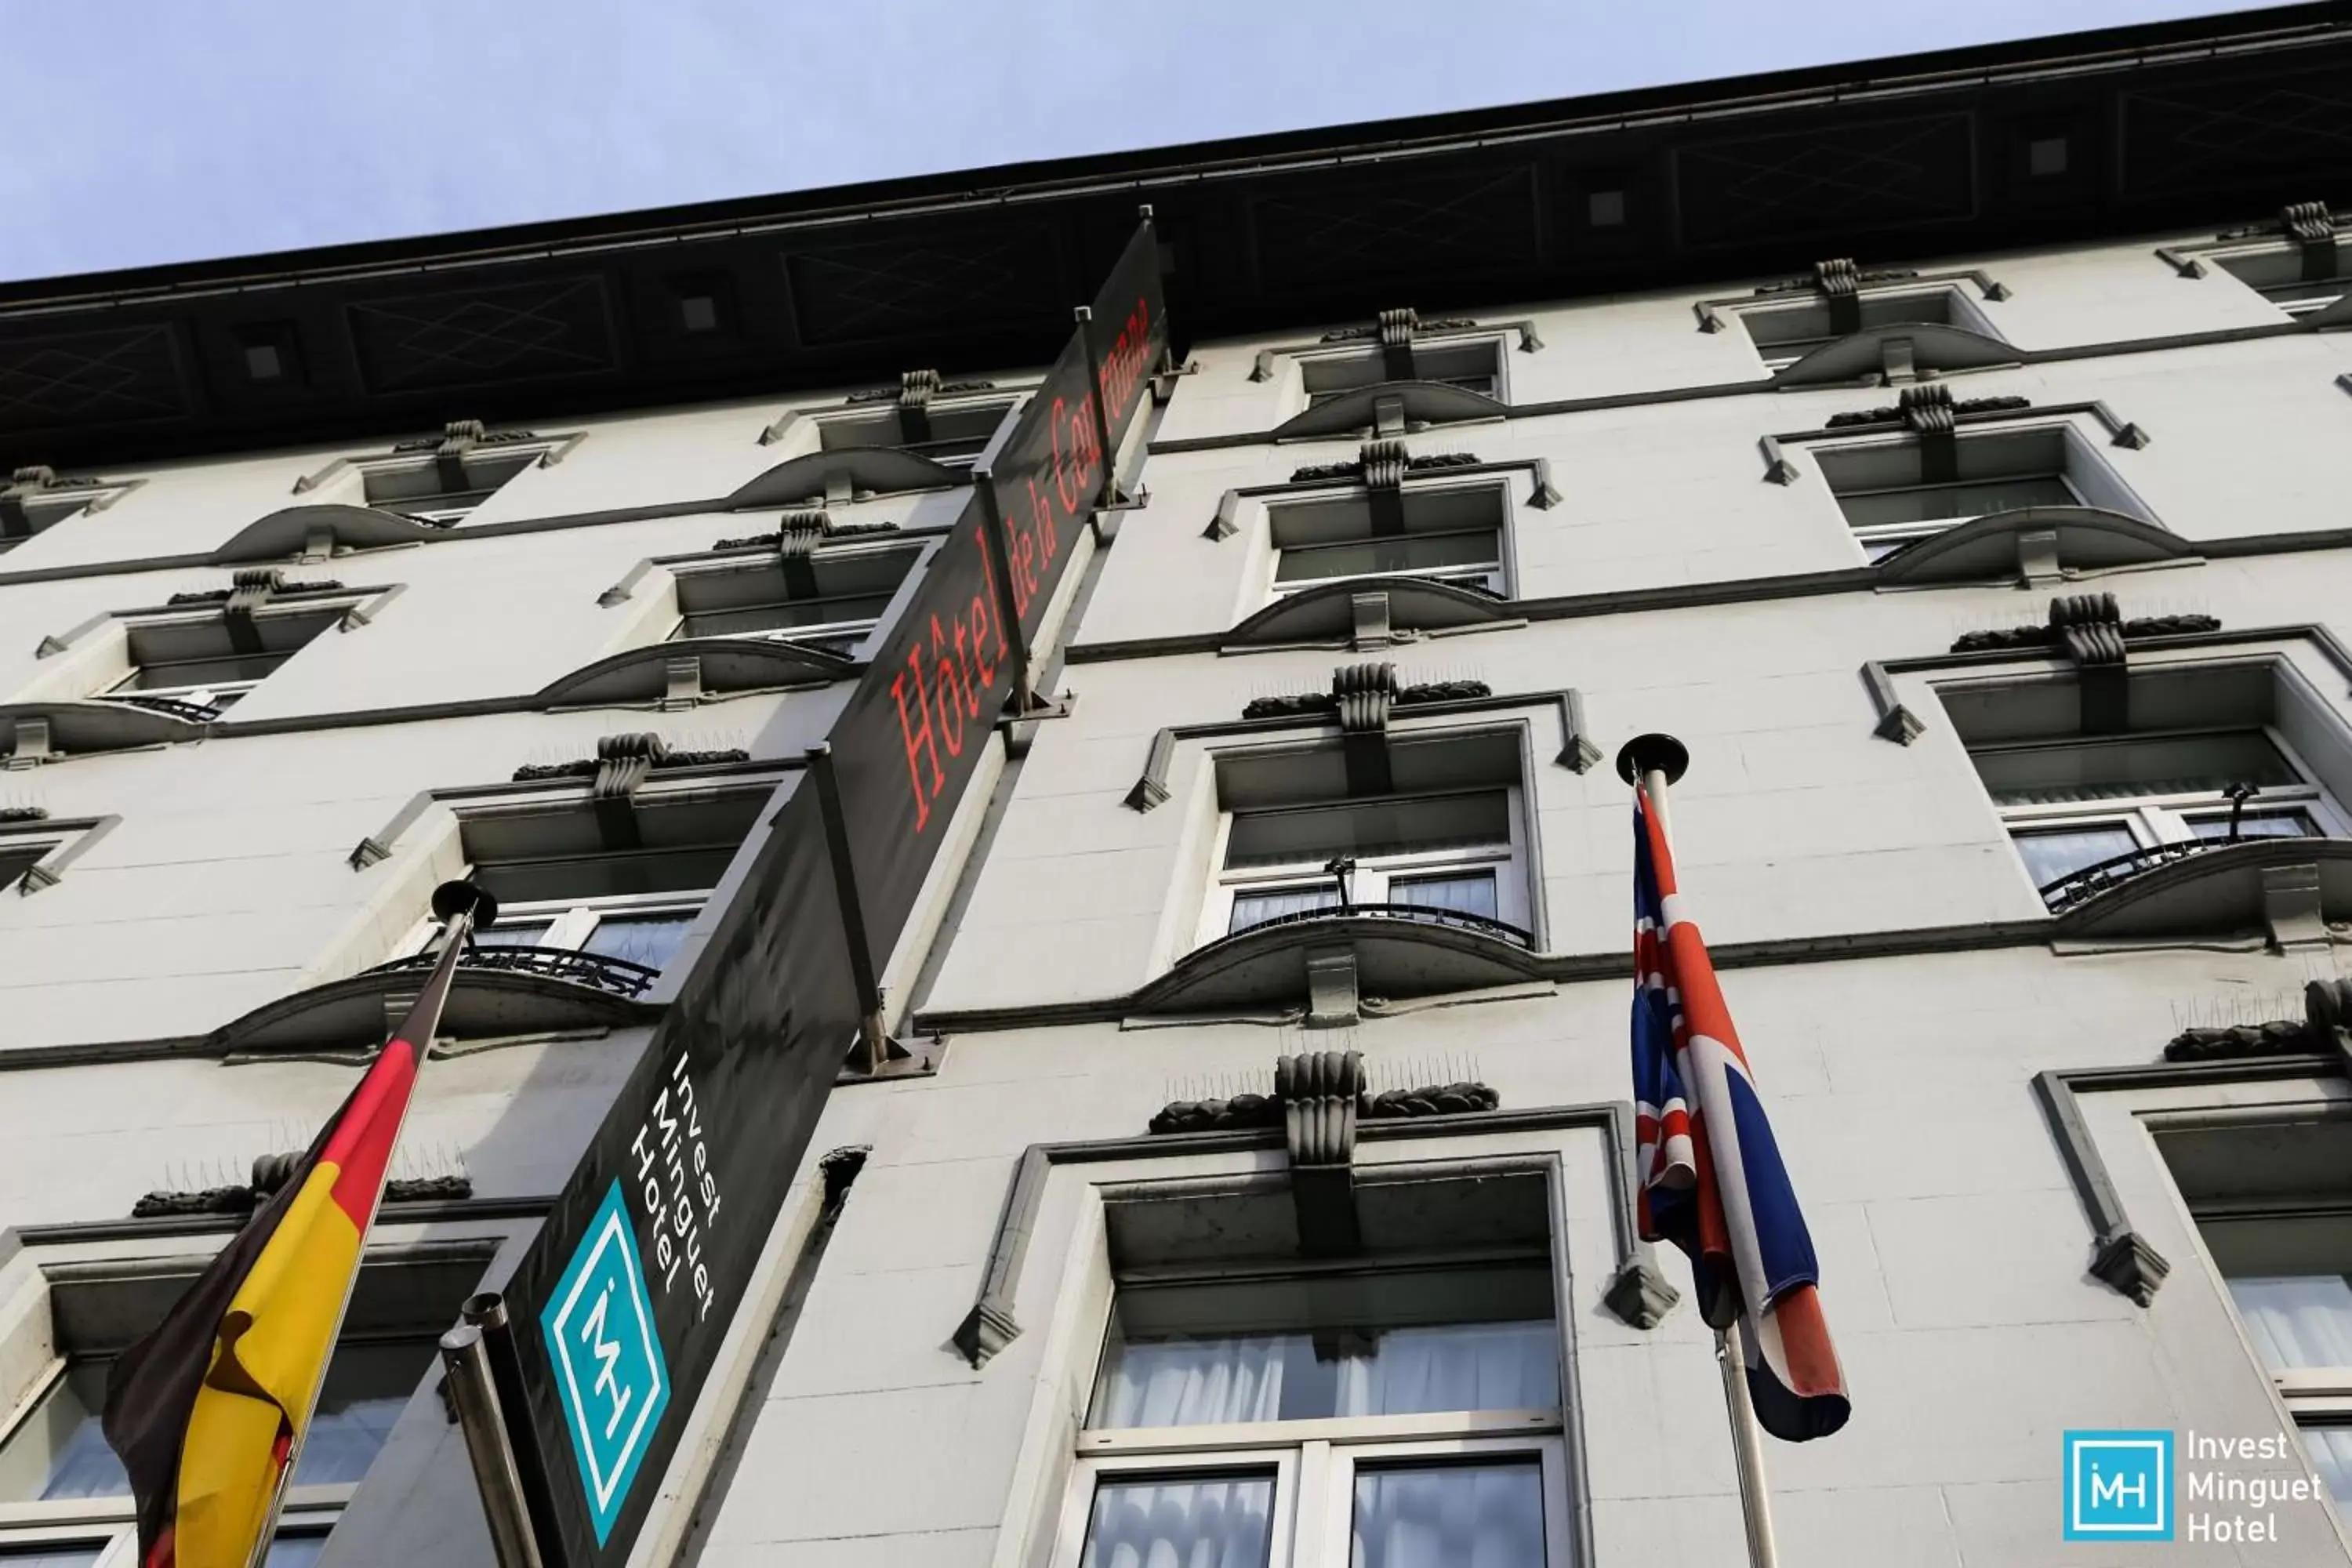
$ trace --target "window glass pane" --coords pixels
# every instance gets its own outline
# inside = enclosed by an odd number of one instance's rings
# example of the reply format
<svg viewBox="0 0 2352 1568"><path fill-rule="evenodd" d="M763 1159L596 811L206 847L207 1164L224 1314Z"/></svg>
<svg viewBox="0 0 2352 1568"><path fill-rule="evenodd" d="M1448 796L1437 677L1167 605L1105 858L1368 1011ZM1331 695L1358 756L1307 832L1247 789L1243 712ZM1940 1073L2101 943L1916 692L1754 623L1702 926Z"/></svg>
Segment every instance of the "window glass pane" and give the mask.
<svg viewBox="0 0 2352 1568"><path fill-rule="evenodd" d="M1559 1405L1557 1335L1547 1269L1532 1264L1120 1289L1088 1423L1089 1427L1157 1427L1465 1410L1551 1409Z"/></svg>
<svg viewBox="0 0 2352 1568"><path fill-rule="evenodd" d="M1080 1568L1264 1568L1270 1557L1274 1481L1271 1476L1103 1481L1097 1489Z"/></svg>
<svg viewBox="0 0 2352 1568"><path fill-rule="evenodd" d="M2220 794L2239 782L2272 788L2303 782L2286 759L2263 731L2251 730L2195 735L2132 737L2037 746L1978 750L1970 754L1996 805L2047 805L2197 794Z"/></svg>
<svg viewBox="0 0 2352 1568"><path fill-rule="evenodd" d="M539 921L512 923L502 921L489 928L474 931L474 942L484 947L533 947L539 945L550 929L551 921Z"/></svg>
<svg viewBox="0 0 2352 1568"><path fill-rule="evenodd" d="M1228 928L1228 934L1281 917L1338 907L1337 886L1328 881L1320 885L1236 892Z"/></svg>
<svg viewBox="0 0 2352 1568"><path fill-rule="evenodd" d="M297 1484L354 1483L362 1479L401 1410L437 1353L434 1338L340 1347L330 1367L294 1479ZM58 1387L0 1447L0 1501L26 1501L128 1495L127 1476L99 1426L109 1362L91 1361L73 1363Z"/></svg>
<svg viewBox="0 0 2352 1568"><path fill-rule="evenodd" d="M1493 919L1499 919L1497 884L1493 869L1473 872L1394 878L1389 882L1389 903L1451 911Z"/></svg>
<svg viewBox="0 0 2352 1568"><path fill-rule="evenodd" d="M1507 795L1499 789L1454 794L1234 812L1225 860L1228 868L1310 862L1318 865L1337 854L1374 855L1483 846L1505 846L1509 842Z"/></svg>
<svg viewBox="0 0 2352 1568"><path fill-rule="evenodd" d="M1490 531L1440 534L1407 533L1389 537L1284 549L1278 558L1276 582L1284 584L1323 580L1379 573L1411 572L1471 565L1489 565L1499 562L1498 533Z"/></svg>
<svg viewBox="0 0 2352 1568"><path fill-rule="evenodd" d="M696 917L692 912L672 912L643 915L607 916L600 920L582 950L587 952L623 959L657 970L667 966Z"/></svg>
<svg viewBox="0 0 2352 1568"><path fill-rule="evenodd" d="M2238 825L2239 837L2247 838L2263 837L2320 837L2308 814L2298 811L2261 813L2250 811L2242 816ZM2187 824L2194 836L2201 839L2227 840L2231 833L2231 823L2228 816L2194 819Z"/></svg>
<svg viewBox="0 0 2352 1568"><path fill-rule="evenodd" d="M31 1546L0 1547L0 1568L90 1568L98 1563L108 1543L101 1542L87 1543L47 1543Z"/></svg>
<svg viewBox="0 0 2352 1568"><path fill-rule="evenodd" d="M111 689L125 692L171 689L261 680L293 657L290 651L237 655L220 658L156 662L141 666Z"/></svg>
<svg viewBox="0 0 2352 1568"><path fill-rule="evenodd" d="M281 1532L274 1538L264 1568L311 1568L320 1558L328 1540L326 1531L306 1533Z"/></svg>
<svg viewBox="0 0 2352 1568"><path fill-rule="evenodd" d="M2064 480L2055 473L1920 487L1839 496L1839 503L1849 523L1855 527L1927 521L1958 521L2032 506L2073 506L2082 504Z"/></svg>
<svg viewBox="0 0 2352 1568"><path fill-rule="evenodd" d="M2314 1468L2326 1487L2338 1513L2352 1519L2352 1426L2315 1426L2302 1428L2301 1436Z"/></svg>
<svg viewBox="0 0 2352 1568"><path fill-rule="evenodd" d="M2092 865L2132 852L2138 845L2126 828L2096 826L2022 832L2013 835L2032 880L2037 888L2046 887Z"/></svg>
<svg viewBox="0 0 2352 1568"><path fill-rule="evenodd" d="M2296 1368L2352 1366L2352 1282L2338 1275L2234 1277L2227 1281L2245 1330L2265 1366L2274 1371Z"/></svg>
<svg viewBox="0 0 2352 1568"><path fill-rule="evenodd" d="M1507 1463L1360 1470L1356 1479L1350 1568L1545 1568L1541 1466L1533 1458Z"/></svg>
<svg viewBox="0 0 2352 1568"><path fill-rule="evenodd" d="M877 595L776 603L687 615L679 635L691 637L755 636L772 633L789 633L847 623L869 623L878 618L887 606L888 595Z"/></svg>

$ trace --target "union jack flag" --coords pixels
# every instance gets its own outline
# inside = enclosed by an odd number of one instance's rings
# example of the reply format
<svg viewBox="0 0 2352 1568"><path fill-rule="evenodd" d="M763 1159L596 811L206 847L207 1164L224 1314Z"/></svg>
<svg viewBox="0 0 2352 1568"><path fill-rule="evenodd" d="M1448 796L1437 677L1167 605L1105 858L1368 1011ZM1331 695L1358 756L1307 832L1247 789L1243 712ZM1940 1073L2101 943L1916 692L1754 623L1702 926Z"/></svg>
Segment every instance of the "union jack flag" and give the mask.
<svg viewBox="0 0 2352 1568"><path fill-rule="evenodd" d="M1691 1259L1701 1314L1713 1328L1742 1325L1748 1385L1763 1429L1786 1441L1805 1441L1838 1431L1851 1413L1843 1378L1818 1298L1818 1265L1806 1226L1701 936L1678 894L1671 854L1644 790L1635 790L1635 988L1631 1026L1640 1230L1644 1239L1671 1241Z"/></svg>

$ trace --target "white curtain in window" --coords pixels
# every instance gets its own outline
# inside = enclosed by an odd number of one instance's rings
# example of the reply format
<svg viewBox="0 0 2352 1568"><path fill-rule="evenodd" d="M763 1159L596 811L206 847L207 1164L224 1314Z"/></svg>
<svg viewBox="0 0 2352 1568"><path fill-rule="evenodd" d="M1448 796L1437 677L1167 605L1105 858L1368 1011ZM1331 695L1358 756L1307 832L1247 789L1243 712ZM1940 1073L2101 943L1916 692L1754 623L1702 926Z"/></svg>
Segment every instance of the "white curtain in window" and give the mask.
<svg viewBox="0 0 2352 1568"><path fill-rule="evenodd" d="M1150 1482L1104 1482L1097 1489L1080 1568L1264 1568L1269 1554L1273 1480L1268 1477Z"/></svg>
<svg viewBox="0 0 2352 1568"><path fill-rule="evenodd" d="M2352 1283L2341 1275L2237 1278L2228 1281L2242 1319L2265 1366L2274 1369L2352 1366Z"/></svg>
<svg viewBox="0 0 2352 1568"><path fill-rule="evenodd" d="M1286 1335L1266 1335L1212 1340L1126 1344L1098 1399L1091 1425L1099 1427L1153 1427L1279 1420Z"/></svg>
<svg viewBox="0 0 2352 1568"><path fill-rule="evenodd" d="M1496 876L1491 869L1466 873L1391 879L1389 901L1400 905L1450 911L1491 919L1498 919L1499 910Z"/></svg>
<svg viewBox="0 0 2352 1568"><path fill-rule="evenodd" d="M1560 1403L1555 1325L1543 1321L1400 1328L1381 1331L1372 1354L1349 1356L1339 1363L1338 1415L1349 1416L1436 1412L1557 1408Z"/></svg>
<svg viewBox="0 0 2352 1568"><path fill-rule="evenodd" d="M1335 885L1328 881L1309 887L1280 889L1260 892L1242 892L1235 894L1228 933L1237 932L1274 919L1338 907L1338 894Z"/></svg>
<svg viewBox="0 0 2352 1568"><path fill-rule="evenodd" d="M1355 1489L1351 1568L1545 1568L1540 1466L1530 1460L1508 1464L1375 1470L1359 1473Z"/></svg>

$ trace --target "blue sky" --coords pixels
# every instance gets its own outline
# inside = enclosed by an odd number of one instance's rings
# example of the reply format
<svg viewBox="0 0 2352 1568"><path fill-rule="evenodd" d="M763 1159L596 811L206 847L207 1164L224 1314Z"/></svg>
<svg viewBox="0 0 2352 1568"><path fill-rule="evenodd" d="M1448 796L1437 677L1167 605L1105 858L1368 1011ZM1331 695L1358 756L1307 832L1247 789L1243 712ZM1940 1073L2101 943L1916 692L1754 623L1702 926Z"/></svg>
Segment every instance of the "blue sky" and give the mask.
<svg viewBox="0 0 2352 1568"><path fill-rule="evenodd" d="M0 112L0 280L502 225L1746 73L2238 8L2227 0L0 0L8 80Z"/></svg>

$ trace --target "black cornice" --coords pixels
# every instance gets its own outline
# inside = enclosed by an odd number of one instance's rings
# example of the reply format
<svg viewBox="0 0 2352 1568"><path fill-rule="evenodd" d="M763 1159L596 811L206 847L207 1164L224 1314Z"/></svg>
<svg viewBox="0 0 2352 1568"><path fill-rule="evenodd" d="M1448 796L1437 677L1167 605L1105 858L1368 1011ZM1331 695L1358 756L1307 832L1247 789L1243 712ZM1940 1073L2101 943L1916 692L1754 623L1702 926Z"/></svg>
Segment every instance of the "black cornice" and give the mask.
<svg viewBox="0 0 2352 1568"><path fill-rule="evenodd" d="M1046 359L1129 231L1138 202L1152 203L1169 254L1171 306L1179 331L1195 337L1359 317L1404 303L1426 311L1793 271L1831 255L1879 262L2262 219L2293 200L2344 200L2352 163L2352 22L2342 6L2322 4L1546 103L947 174L662 211L0 287L0 471L25 463L98 467L177 454L342 439L469 418L504 420L891 379L913 364L955 370ZM719 331L683 331L680 294L711 298ZM2028 146L2065 140L2065 172L2030 177ZM1622 192L1623 223L1594 227L1591 196ZM246 367L251 348L274 354L285 374L257 384Z"/></svg>

